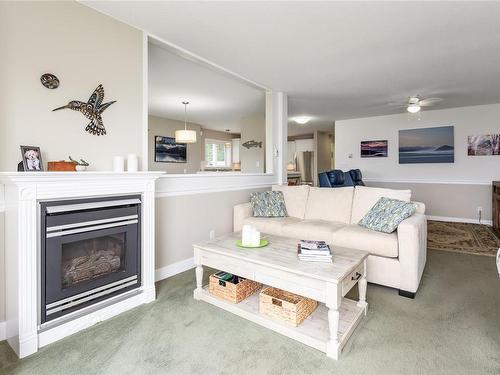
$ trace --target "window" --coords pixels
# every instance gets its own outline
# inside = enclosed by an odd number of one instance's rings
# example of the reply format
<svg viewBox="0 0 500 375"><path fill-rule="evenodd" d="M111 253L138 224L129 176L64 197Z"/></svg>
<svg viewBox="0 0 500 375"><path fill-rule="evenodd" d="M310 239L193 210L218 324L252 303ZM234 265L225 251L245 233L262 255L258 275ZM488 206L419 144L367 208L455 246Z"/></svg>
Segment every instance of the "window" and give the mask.
<svg viewBox="0 0 500 375"><path fill-rule="evenodd" d="M205 142L205 157L206 165L210 167L231 167L231 142L224 141L220 140L206 139Z"/></svg>

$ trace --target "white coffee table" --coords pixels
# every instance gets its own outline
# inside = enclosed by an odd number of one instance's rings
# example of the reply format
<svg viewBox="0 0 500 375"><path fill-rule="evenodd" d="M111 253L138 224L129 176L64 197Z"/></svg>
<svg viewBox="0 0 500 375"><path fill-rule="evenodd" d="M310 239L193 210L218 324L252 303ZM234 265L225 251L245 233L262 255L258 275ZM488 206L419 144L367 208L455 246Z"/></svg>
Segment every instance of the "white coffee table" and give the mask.
<svg viewBox="0 0 500 375"><path fill-rule="evenodd" d="M340 352L367 311L366 292L367 285L366 276L366 264L367 252L333 247L334 264L299 261L297 257L297 240L273 235L264 235L271 242L267 247L256 249L244 249L237 246L235 242L240 238L240 233L235 233L194 245L194 257L196 268L196 286L193 298L207 302L324 352L329 357L338 359ZM207 287L203 287L203 265L225 271L256 281L269 286L275 287L313 299L320 302L315 312L296 328L270 319L259 314L259 292L238 304L233 304L209 294ZM357 284L359 289L359 302L344 297L348 291Z"/></svg>

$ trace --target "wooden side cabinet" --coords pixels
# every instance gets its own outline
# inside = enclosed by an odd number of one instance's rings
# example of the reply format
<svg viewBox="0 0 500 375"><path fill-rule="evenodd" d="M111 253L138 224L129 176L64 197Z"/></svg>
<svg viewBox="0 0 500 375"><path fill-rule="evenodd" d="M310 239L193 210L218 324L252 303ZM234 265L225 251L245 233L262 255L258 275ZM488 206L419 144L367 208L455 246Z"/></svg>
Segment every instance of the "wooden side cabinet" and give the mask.
<svg viewBox="0 0 500 375"><path fill-rule="evenodd" d="M493 228L500 231L500 181L495 181L493 182L492 191L492 210L493 224Z"/></svg>

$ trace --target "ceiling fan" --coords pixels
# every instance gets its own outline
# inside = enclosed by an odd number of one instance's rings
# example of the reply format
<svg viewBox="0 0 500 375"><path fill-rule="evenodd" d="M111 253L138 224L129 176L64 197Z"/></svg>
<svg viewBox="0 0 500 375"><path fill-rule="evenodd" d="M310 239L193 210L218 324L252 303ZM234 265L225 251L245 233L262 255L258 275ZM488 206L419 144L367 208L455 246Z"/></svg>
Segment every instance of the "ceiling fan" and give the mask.
<svg viewBox="0 0 500 375"><path fill-rule="evenodd" d="M422 107L430 107L442 101L444 99L435 97L422 99L417 95L411 96L405 102L395 103L398 107L402 107L406 109L409 113L417 113L421 111Z"/></svg>

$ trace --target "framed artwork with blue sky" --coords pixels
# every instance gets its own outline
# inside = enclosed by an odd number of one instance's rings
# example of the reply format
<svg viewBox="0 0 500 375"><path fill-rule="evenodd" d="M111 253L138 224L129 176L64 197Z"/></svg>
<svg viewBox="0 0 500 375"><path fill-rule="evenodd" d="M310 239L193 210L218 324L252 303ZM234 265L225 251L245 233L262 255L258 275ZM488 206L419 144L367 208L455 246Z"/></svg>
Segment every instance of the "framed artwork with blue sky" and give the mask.
<svg viewBox="0 0 500 375"><path fill-rule="evenodd" d="M429 163L454 163L454 126L437 127L399 130L399 164Z"/></svg>

